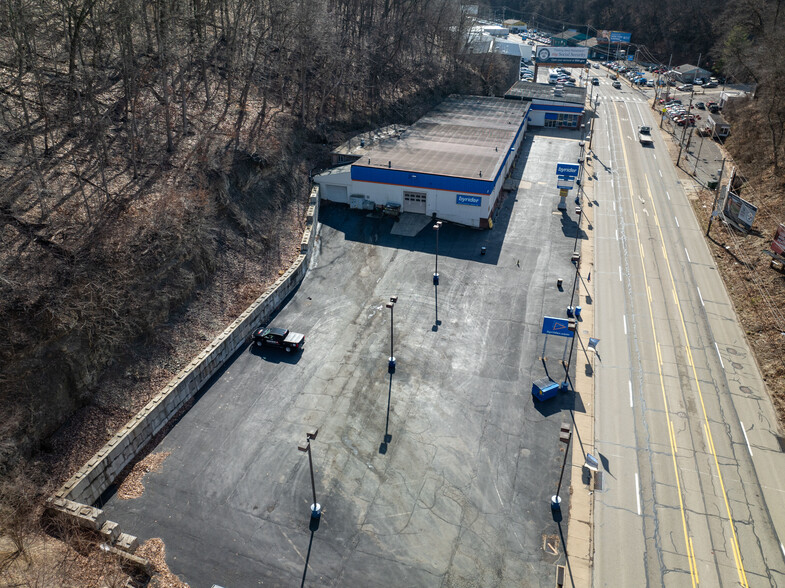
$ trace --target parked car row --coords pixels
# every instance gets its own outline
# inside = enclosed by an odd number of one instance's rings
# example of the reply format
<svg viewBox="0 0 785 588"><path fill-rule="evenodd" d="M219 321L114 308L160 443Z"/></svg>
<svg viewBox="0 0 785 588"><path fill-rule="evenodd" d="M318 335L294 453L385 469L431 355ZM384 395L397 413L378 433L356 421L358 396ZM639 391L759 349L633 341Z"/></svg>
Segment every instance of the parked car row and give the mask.
<svg viewBox="0 0 785 588"><path fill-rule="evenodd" d="M675 123L680 126L695 126L695 120L700 119L700 115L695 115L691 113L677 100L672 100L665 103L664 107L666 115Z"/></svg>

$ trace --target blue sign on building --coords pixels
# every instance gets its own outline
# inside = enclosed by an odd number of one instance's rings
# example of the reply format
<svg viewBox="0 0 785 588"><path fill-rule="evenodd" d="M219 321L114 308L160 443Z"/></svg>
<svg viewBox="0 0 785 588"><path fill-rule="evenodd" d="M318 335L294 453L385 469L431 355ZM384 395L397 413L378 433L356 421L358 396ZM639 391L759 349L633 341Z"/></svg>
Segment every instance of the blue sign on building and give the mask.
<svg viewBox="0 0 785 588"><path fill-rule="evenodd" d="M462 205L477 206L481 206L482 200L481 196L473 196L467 195L457 194L456 199L456 203Z"/></svg>
<svg viewBox="0 0 785 588"><path fill-rule="evenodd" d="M579 172L579 164L564 163L560 162L557 164L557 168L556 172L558 176L572 177L576 177Z"/></svg>
<svg viewBox="0 0 785 588"><path fill-rule="evenodd" d="M574 331L569 330L569 319L565 318L545 317L543 319L542 334L550 334L558 336L570 338L574 337Z"/></svg>

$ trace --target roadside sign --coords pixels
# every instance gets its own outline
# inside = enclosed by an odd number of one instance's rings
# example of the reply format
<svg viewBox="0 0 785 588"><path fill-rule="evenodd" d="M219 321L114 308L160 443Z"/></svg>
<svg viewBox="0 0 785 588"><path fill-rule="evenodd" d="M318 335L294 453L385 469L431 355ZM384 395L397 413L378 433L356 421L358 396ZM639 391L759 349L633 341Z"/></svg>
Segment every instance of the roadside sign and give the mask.
<svg viewBox="0 0 785 588"><path fill-rule="evenodd" d="M574 188L574 178L561 178L561 177L557 179L557 188L559 189L570 190Z"/></svg>
<svg viewBox="0 0 785 588"><path fill-rule="evenodd" d="M560 189L560 197L565 199L568 194L568 191L565 189Z"/></svg>
<svg viewBox="0 0 785 588"><path fill-rule="evenodd" d="M545 317L543 319L542 334L550 334L569 338L574 337L574 332L569 329L570 320L566 318Z"/></svg>
<svg viewBox="0 0 785 588"><path fill-rule="evenodd" d="M559 176L576 177L579 172L579 165L570 163L559 162L557 165L556 173L558 177Z"/></svg>

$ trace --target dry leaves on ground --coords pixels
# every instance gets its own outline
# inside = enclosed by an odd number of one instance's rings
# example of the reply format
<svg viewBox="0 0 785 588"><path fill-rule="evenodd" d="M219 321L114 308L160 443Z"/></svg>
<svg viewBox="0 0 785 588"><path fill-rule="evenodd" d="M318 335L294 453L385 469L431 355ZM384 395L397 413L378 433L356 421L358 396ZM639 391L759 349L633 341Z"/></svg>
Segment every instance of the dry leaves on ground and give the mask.
<svg viewBox="0 0 785 588"><path fill-rule="evenodd" d="M189 588L187 584L169 570L165 557L165 545L162 539L158 538L151 538L143 543L137 550L136 555L147 559L153 568L156 575L157 586L160 588Z"/></svg>
<svg viewBox="0 0 785 588"><path fill-rule="evenodd" d="M159 472L165 460L172 452L161 452L150 454L135 464L121 482L118 488L118 497L123 500L140 498L144 491L143 477L150 472Z"/></svg>

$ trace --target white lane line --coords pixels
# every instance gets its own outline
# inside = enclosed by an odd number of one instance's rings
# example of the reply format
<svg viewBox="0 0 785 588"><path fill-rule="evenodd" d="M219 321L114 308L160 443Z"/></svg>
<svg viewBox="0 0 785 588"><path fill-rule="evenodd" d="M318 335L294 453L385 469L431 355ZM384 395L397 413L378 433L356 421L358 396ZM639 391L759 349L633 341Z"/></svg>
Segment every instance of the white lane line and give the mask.
<svg viewBox="0 0 785 588"><path fill-rule="evenodd" d="M742 421L740 421L741 428L744 435L746 444L751 457L753 456L753 452L752 452L750 444Z"/></svg>
<svg viewBox="0 0 785 588"><path fill-rule="evenodd" d="M718 346L716 342L715 343L715 348L717 352L722 368L724 369L724 363L720 354Z"/></svg>
<svg viewBox="0 0 785 588"><path fill-rule="evenodd" d="M617 242L618 240L618 230L615 230L615 238Z"/></svg>
<svg viewBox="0 0 785 588"><path fill-rule="evenodd" d="M656 154L653 154L653 155L656 160Z"/></svg>
<svg viewBox="0 0 785 588"><path fill-rule="evenodd" d="M685 253L688 260L688 262L692 263L691 262L691 260L688 252L685 246Z"/></svg>
<svg viewBox="0 0 785 588"><path fill-rule="evenodd" d="M677 217L674 216L675 221L677 226L677 228L681 228L680 227Z"/></svg>
<svg viewBox="0 0 785 588"><path fill-rule="evenodd" d="M706 307L700 290L699 287L696 287L702 306Z"/></svg>
<svg viewBox="0 0 785 588"><path fill-rule="evenodd" d="M633 406L633 397L632 386L631 381L628 381L629 392L630 404L631 409Z"/></svg>
<svg viewBox="0 0 785 588"><path fill-rule="evenodd" d="M666 190L666 195L668 199L669 201L670 199L670 197L668 192Z"/></svg>
<svg viewBox="0 0 785 588"><path fill-rule="evenodd" d="M622 269L620 265L619 268L619 277L620 281L623 281L622 276Z"/></svg>
<svg viewBox="0 0 785 588"><path fill-rule="evenodd" d="M613 209L615 213L616 210L616 206L615 201L611 204L613 204Z"/></svg>
<svg viewBox="0 0 785 588"><path fill-rule="evenodd" d="M637 509L638 515L641 515L640 495L639 478L638 474L636 471L635 475L636 497L637 505Z"/></svg>
<svg viewBox="0 0 785 588"><path fill-rule="evenodd" d="M627 327L626 316L623 315L623 322L624 330L624 334L627 335ZM724 369L724 366L723 367Z"/></svg>
<svg viewBox="0 0 785 588"><path fill-rule="evenodd" d="M658 170L658 172L661 178L662 176L663 178L661 170Z"/></svg>
<svg viewBox="0 0 785 588"><path fill-rule="evenodd" d="M784 547L782 543L780 543L782 554L783 552L783 556L785 556L785 545Z"/></svg>

